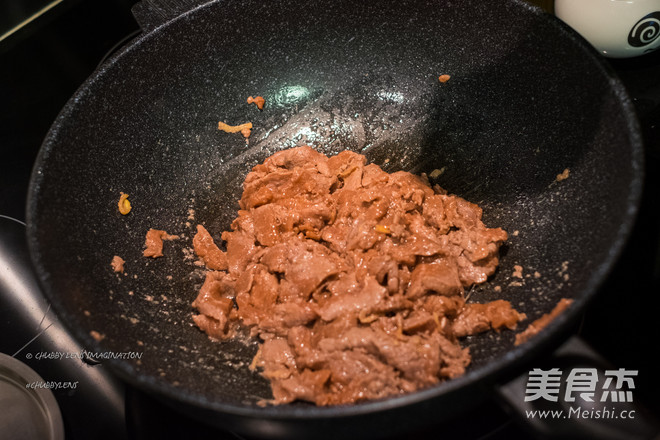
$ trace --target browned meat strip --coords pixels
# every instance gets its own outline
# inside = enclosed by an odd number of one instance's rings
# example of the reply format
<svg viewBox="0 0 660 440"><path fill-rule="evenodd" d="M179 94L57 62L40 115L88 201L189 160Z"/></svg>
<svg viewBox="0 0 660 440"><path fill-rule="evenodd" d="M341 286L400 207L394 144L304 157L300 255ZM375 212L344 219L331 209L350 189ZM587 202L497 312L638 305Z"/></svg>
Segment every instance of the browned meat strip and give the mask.
<svg viewBox="0 0 660 440"><path fill-rule="evenodd" d="M168 234L165 230L149 229L146 234L145 239L145 249L143 252L143 256L147 257L156 258L163 256L163 250L164 240L174 240L180 238L177 236Z"/></svg>
<svg viewBox="0 0 660 440"><path fill-rule="evenodd" d="M208 268L215 270L226 270L228 267L227 257L225 253L220 250L207 230L201 225L197 225L197 232L193 239L193 246L196 253L201 260L205 263Z"/></svg>
<svg viewBox="0 0 660 440"><path fill-rule="evenodd" d="M517 334L515 340L515 345L519 345L527 341L536 335L566 309L571 305L573 301L572 299L562 298L555 306L551 312L543 315L539 318L531 323L525 330Z"/></svg>

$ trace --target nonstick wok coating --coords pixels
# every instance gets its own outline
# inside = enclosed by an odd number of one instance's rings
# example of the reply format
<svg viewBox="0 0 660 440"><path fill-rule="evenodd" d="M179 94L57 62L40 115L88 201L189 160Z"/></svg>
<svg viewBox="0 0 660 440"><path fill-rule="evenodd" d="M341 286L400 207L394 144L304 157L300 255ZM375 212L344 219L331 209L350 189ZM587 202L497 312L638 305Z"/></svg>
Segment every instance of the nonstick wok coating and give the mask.
<svg viewBox="0 0 660 440"><path fill-rule="evenodd" d="M169 399L199 408L234 429L262 433L283 420L320 420L326 424L348 417L376 420L376 414L392 414L397 408L414 407L417 420L428 414L449 413L459 402L475 398L474 391L552 347L597 289L622 247L635 214L641 179L641 145L631 105L619 82L581 38L553 18L518 1L480 2L383 1L371 5L348 1L268 2L212 2L142 36L101 66L63 109L44 142L33 172L28 206L28 240L37 272L54 308L82 342L99 352L142 353L140 360L108 360L114 371L130 383ZM260 408L255 402L270 395L267 381L247 368L257 346L233 341L212 342L192 324L192 301L204 276L189 254L196 224L203 224L218 239L236 214L242 181L250 168L277 150L306 143L328 154L348 148L362 153L388 171L405 170L417 173L445 170L433 183L482 206L486 225L505 228L512 236L503 250L500 269L489 283L470 292L473 302L505 298L532 320L547 312L563 297L575 298L574 306L531 343L513 348L514 332L506 331L467 338L474 361L466 376L408 396L338 408L317 408L302 404ZM142 258L144 235L149 228L163 229L182 238L165 243L164 258ZM248 145L241 135L217 131L217 122L255 124ZM130 194L133 211L124 217L116 209L120 191ZM522 265L527 275L521 286L510 285L513 265ZM125 259L126 276L114 274L109 263L116 254ZM263 95L267 105L262 112L245 102L248 95ZM569 168L569 178L557 183L556 175ZM236 420L261 420L247 429ZM452 75L447 84L437 81L440 74ZM90 336L90 330L105 336L100 342Z"/></svg>

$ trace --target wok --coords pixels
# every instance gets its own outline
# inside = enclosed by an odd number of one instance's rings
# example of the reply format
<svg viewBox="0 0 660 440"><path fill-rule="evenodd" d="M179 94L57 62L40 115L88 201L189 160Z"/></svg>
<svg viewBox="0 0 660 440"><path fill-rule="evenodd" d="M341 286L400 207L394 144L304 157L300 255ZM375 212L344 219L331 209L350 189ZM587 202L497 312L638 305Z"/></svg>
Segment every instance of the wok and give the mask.
<svg viewBox="0 0 660 440"><path fill-rule="evenodd" d="M376 3L320 0L271 2L226 0L210 2L179 14L189 2L175 3L174 10L142 2L134 10L145 32L101 65L68 102L46 137L33 170L28 203L28 244L38 277L56 312L84 345L99 353L140 353L140 358L106 360L119 377L200 419L245 434L284 438L303 437L311 432L322 438L378 436L448 417L562 342L618 257L633 222L641 190L642 146L631 102L613 73L578 35L552 17L520 1L431 2L387 0ZM572 306L531 342L513 347L514 332L506 331L466 338L473 360L467 375L412 394L349 406L321 408L302 403L262 408L256 402L271 395L265 379L247 369L257 346L232 341L214 342L192 325L190 305L203 278L188 251L196 224L203 223L217 240L236 214L244 177L253 166L276 151L304 143L330 155L345 148L361 152L388 171L405 170L417 173L444 170L433 182L483 207L485 224L506 229L512 236L503 250L500 269L489 283L472 291L470 301L492 301L494 285L502 286L501 294L531 321L550 311L561 297L575 299ZM182 238L165 244L165 257L153 260L142 257L145 232L150 228L163 229ZM248 145L241 135L218 132L217 121L235 124L251 121L254 126ZM130 194L133 210L125 217L116 210L120 191ZM126 276L115 274L109 264L115 254L125 259ZM540 273L511 285L513 265L523 265L525 274ZM263 112L245 103L248 95L261 95L267 100ZM570 176L560 182L555 177L567 168ZM446 84L437 81L440 74L452 76Z"/></svg>

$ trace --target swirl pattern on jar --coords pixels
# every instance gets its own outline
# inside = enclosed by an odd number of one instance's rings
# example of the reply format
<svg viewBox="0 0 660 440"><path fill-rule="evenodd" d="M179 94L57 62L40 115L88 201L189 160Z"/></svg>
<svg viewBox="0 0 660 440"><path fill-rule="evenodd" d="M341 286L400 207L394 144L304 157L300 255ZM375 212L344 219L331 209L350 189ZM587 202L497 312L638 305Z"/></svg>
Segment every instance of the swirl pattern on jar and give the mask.
<svg viewBox="0 0 660 440"><path fill-rule="evenodd" d="M660 11L649 14L640 19L631 30L628 36L628 43L634 47L642 47L653 43L660 35Z"/></svg>

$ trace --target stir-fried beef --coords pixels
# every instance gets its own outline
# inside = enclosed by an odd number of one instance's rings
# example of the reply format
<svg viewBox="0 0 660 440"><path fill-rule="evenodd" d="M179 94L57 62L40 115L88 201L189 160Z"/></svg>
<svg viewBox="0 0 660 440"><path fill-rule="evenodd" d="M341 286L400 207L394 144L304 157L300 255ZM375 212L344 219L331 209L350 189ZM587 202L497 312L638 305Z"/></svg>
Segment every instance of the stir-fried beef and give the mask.
<svg viewBox="0 0 660 440"><path fill-rule="evenodd" d="M515 311L507 301L499 300L484 304L465 304L464 289L484 281L497 270L499 246L508 238L505 230L485 227L480 207L429 185L426 180L405 172L387 173L361 155L346 150L330 158L306 146L278 152L253 168L246 178L238 216L220 238L226 242L226 253L215 244L211 235L201 224L194 240L195 251L208 268L206 280L193 304L199 313L192 317L199 328L215 339L232 338L239 327L247 328L263 342L253 364L270 380L275 404L303 400L322 405L343 404L411 392L463 374L470 361L469 350L458 343L461 337L492 329L513 328L525 316Z"/></svg>

